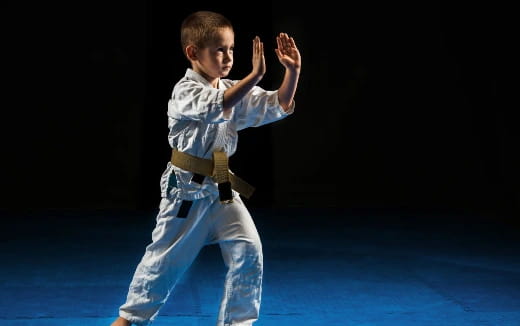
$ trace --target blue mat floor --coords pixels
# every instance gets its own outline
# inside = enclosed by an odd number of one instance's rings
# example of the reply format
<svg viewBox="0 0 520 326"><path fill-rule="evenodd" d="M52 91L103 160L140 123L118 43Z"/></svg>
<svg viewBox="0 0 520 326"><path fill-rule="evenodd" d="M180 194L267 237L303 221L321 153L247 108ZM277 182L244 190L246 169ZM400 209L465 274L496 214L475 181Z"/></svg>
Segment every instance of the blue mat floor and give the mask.
<svg viewBox="0 0 520 326"><path fill-rule="evenodd" d="M470 326L520 326L520 232L516 225L508 221L451 214L387 213L360 212L332 209L321 210L296 208L251 210L263 241L265 270L261 316L255 326L331 325L346 326ZM49 212L33 213L4 213L0 252L0 326L34 325L39 326L110 326L126 296L128 284L150 238L155 219L155 212ZM207 246L201 252L161 311L153 326L167 326L215 325L225 271L218 246Z"/></svg>

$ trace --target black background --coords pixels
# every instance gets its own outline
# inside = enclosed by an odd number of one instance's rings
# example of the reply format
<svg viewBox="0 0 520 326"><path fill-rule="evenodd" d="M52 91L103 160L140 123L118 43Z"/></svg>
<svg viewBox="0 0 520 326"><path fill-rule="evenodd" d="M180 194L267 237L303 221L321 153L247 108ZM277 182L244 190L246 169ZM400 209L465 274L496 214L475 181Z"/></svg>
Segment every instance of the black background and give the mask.
<svg viewBox="0 0 520 326"><path fill-rule="evenodd" d="M230 158L233 170L258 188L247 204L251 207L335 207L392 210L451 211L492 216L518 216L520 184L517 123L513 106L504 100L508 87L505 78L513 62L507 48L512 42L508 16L512 9L489 4L428 2L353 2L338 4L329 0L309 4L285 2L228 2L224 3L140 1L75 1L67 3L2 3L2 98L2 210L91 209L156 209L160 200L159 180L169 158L166 107L174 83L182 77L188 65L179 45L179 29L182 19L192 11L207 9L222 12L233 22L235 30L235 65L229 78L240 79L250 71L251 41L257 34L264 40L268 71L260 86L275 90L284 73L274 54L276 33L286 32L295 37L303 58L302 74L296 97L296 112L291 117L271 125L242 131L236 155Z"/></svg>

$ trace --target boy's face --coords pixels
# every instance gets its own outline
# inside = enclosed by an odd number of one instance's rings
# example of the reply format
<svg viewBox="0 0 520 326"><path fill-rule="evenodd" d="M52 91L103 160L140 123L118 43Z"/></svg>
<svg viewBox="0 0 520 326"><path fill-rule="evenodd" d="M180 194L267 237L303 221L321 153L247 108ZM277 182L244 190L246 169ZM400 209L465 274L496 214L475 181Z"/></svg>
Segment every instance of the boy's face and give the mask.
<svg viewBox="0 0 520 326"><path fill-rule="evenodd" d="M233 65L234 33L230 28L220 28L218 31L214 40L208 44L203 48L196 48L196 56L195 60L191 60L193 70L205 77L210 82L217 80L219 78L228 76L228 75Z"/></svg>

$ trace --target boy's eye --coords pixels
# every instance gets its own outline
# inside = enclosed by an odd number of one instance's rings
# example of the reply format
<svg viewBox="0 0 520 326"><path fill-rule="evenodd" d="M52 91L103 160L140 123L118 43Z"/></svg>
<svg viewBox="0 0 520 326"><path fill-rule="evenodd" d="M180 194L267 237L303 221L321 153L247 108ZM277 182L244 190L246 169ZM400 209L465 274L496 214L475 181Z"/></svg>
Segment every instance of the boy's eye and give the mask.
<svg viewBox="0 0 520 326"><path fill-rule="evenodd" d="M220 52L226 52L226 49L222 48L218 48L217 51ZM229 51L229 52L233 52L234 48L230 48Z"/></svg>

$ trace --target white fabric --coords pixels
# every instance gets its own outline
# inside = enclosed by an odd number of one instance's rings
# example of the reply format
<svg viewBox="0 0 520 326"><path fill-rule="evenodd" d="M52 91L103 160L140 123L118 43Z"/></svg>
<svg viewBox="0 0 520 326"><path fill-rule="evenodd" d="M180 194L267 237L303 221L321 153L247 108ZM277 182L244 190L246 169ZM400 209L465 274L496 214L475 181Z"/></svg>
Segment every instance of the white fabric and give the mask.
<svg viewBox="0 0 520 326"><path fill-rule="evenodd" d="M239 323L249 325L258 318L261 296L262 272L263 259L260 239L253 221L240 197L236 196L232 204L221 204L217 197L209 196L194 202L186 219L175 217L183 200L176 198L162 198L157 222L152 234L152 243L147 246L144 256L137 267L130 285L126 303L120 307L120 316L138 325L149 325L165 302L177 282L196 257L203 246L216 243L220 245L225 264L228 268L217 325L235 325Z"/></svg>

